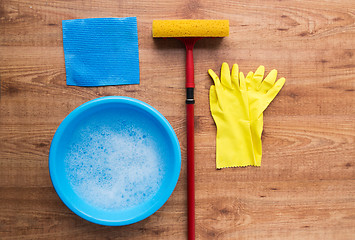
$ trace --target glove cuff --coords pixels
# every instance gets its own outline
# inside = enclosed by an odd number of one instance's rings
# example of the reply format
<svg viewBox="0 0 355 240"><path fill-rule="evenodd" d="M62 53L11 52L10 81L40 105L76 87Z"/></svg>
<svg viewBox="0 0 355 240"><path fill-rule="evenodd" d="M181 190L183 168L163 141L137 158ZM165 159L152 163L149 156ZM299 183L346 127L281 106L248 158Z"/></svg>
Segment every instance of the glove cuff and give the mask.
<svg viewBox="0 0 355 240"><path fill-rule="evenodd" d="M249 121L243 121L241 120L227 126L223 124L219 125L217 124L216 154L216 168L234 167L253 166L257 166L256 160L254 156L253 147L252 137L251 132L251 125Z"/></svg>

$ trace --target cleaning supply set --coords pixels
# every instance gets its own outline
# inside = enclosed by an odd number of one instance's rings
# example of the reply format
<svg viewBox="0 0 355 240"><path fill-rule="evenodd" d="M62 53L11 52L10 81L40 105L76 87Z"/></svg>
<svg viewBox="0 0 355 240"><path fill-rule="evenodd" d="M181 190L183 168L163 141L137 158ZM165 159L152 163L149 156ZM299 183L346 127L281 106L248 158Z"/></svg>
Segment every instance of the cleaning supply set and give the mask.
<svg viewBox="0 0 355 240"><path fill-rule="evenodd" d="M181 162L180 149L175 133L164 117L149 105L135 99L120 97L109 97L108 99L94 100L76 109L62 122L53 139L49 158L51 178L57 192L67 206L80 216L92 222L107 225L126 225L144 219L161 207L173 191L179 175ZM214 82L209 91L211 113L217 127L216 148L216 168L251 166L260 166L262 153L261 138L263 127L263 112L281 89L285 81L284 77L276 81L277 72L273 69L264 80L264 67L260 66L255 73L251 72L245 77L238 69L238 65L234 64L231 73L227 63L222 63L220 78L211 69L208 71ZM63 42L67 81L67 85L88 86L97 86L131 84L139 84L139 66L137 25L136 18L101 18L89 19L63 20ZM103 183L105 189L115 195L108 194L106 198L123 196L119 203L130 204L134 215L129 215L132 211L116 209L97 209L89 202L77 198L79 194L73 190L74 186L69 183L76 176L81 185L84 178L78 172L82 172L83 164L64 163L68 158L77 161L78 157L85 157L86 151L77 152L78 146L77 140L73 135L76 131L84 146L91 146L92 136L85 137L90 124L94 124L96 131L93 136L98 136L96 144L104 157L114 160L122 154L118 148L106 149L102 142L109 145L113 142L119 142L122 132L126 131L128 136L135 136L131 147L136 148L135 142L140 143L150 139L152 150L144 150L144 152L158 151L156 147L161 141L160 137L169 135L169 151L174 153L174 159L170 160L165 156L156 155L169 163L163 167L155 166L162 172L162 168L174 173L162 177L161 184L148 200L144 189L139 193L146 197L142 202L132 205L132 199L125 198L121 191L110 182L114 177L111 172L114 165L105 168L108 159L96 159L99 163L99 169L93 170L85 167L84 172L96 174L94 178L100 181L93 183L99 190ZM193 49L196 42L203 37L225 37L229 35L229 20L154 20L152 24L152 33L154 38L176 38L184 44L186 49L186 98L188 209L188 239L195 239L194 137L194 74ZM137 115L138 128L145 129L148 125L140 120L156 118L161 128L151 133L142 133L127 125L130 120L124 120L122 116L129 118ZM108 111L121 112L113 122L120 123L113 126L107 122ZM73 149L65 155L60 148L69 144ZM140 187L134 184L131 186L128 180L135 181L130 174L127 178L127 186ZM147 113L138 112L134 113L134 109L143 107ZM80 122L87 123L88 126L80 127ZM95 121L95 116L102 117L102 120ZM91 182L82 189L90 189ZM110 133L103 129L112 129ZM95 158L95 153L88 157ZM168 185L170 190L163 190ZM125 165L122 161L118 159L119 163ZM71 166L66 171L65 166ZM108 158L107 152L112 153ZM127 111L133 113L127 115ZM121 215L118 219L115 215ZM81 193L87 194L86 190Z"/></svg>

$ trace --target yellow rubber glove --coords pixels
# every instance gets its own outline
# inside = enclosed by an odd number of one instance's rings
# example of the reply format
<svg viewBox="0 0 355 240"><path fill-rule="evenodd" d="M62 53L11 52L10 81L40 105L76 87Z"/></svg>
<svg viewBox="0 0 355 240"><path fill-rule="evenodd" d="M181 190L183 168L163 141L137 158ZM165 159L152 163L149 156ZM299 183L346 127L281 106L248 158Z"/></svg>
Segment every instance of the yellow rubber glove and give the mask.
<svg viewBox="0 0 355 240"><path fill-rule="evenodd" d="M277 74L277 70L272 70L263 81L265 69L264 66L260 66L255 73L249 72L246 78L246 81L248 93L249 113L250 113L251 129L252 138L254 150L254 154L256 162L256 166L261 166L262 150L262 146L261 137L263 129L263 113L264 111L276 96L283 86L285 82L285 78L281 78L276 82Z"/></svg>
<svg viewBox="0 0 355 240"><path fill-rule="evenodd" d="M216 168L237 167L252 165L256 165L253 149L253 143L250 129L251 129L250 123L248 99L246 84L244 77L240 78L239 77L238 65L234 63L231 74L227 63L223 63L221 69L221 80L210 68L208 71L215 84L210 87L210 107L212 115L217 127L216 150ZM240 75L243 76L242 72Z"/></svg>

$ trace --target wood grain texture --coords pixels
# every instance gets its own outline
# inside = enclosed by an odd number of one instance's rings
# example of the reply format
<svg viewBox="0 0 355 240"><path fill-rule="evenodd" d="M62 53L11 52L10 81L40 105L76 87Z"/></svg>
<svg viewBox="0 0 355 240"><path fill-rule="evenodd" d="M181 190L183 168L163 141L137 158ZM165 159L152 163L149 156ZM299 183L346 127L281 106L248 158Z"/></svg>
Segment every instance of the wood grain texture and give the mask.
<svg viewBox="0 0 355 240"><path fill-rule="evenodd" d="M230 36L223 39L202 39L196 45L194 53L195 57L196 104L195 109L196 226L196 239L355 239L355 19L354 0L328 1L246 1L216 0L172 1L114 1L110 0L98 1L29 1L9 0L0 2L0 79L1 83L0 116L0 239L187 239L186 180L185 91L184 70L185 52L180 42L170 39L153 39L151 35L152 19L175 19L190 18L230 20ZM138 223L123 227L108 227L92 224L73 214L60 200L52 186L48 170L48 156L51 139L60 123L70 112L83 103L95 98L110 95L117 95L137 98L155 107L170 121L179 138L183 158L182 171L177 187L168 201L157 213ZM215 141L216 129L209 111L208 91L212 82L207 73L209 68L219 71L222 61L238 64L242 72L253 71L262 63L268 72L275 67L286 80L285 86L265 112L264 121L262 167L215 170ZM140 85L97 87L90 88L66 86L61 24L62 19L137 16L140 62Z"/></svg>

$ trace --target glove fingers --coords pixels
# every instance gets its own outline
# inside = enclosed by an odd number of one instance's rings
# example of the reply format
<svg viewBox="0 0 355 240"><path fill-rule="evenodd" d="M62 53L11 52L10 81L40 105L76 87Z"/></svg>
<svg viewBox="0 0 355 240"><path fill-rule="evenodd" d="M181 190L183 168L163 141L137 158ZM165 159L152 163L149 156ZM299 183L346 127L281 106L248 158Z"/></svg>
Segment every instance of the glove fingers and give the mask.
<svg viewBox="0 0 355 240"><path fill-rule="evenodd" d="M249 72L246 77L245 80L247 87L248 88L252 88L252 84L253 76L254 73L253 72Z"/></svg>
<svg viewBox="0 0 355 240"><path fill-rule="evenodd" d="M225 62L222 63L221 72L221 84L226 87L228 88L232 88L231 79L231 75L229 67L229 65Z"/></svg>
<svg viewBox="0 0 355 240"><path fill-rule="evenodd" d="M243 72L240 72L239 82L240 86L239 85L240 89L241 90L247 91L246 80L244 76Z"/></svg>
<svg viewBox="0 0 355 240"><path fill-rule="evenodd" d="M220 82L219 78L215 72L211 69L209 69L208 72L211 77L213 80L215 85L218 86L219 86Z"/></svg>
<svg viewBox="0 0 355 240"><path fill-rule="evenodd" d="M239 89L239 68L237 64L234 64L232 68L231 75L231 82L232 88L237 89Z"/></svg>
<svg viewBox="0 0 355 240"><path fill-rule="evenodd" d="M274 99L281 89L285 83L285 78L279 78L281 79L277 80L273 87L266 93L267 98L268 102L270 102Z"/></svg>
<svg viewBox="0 0 355 240"><path fill-rule="evenodd" d="M276 71L275 69L271 71L263 81L261 84L260 89L261 92L264 93L265 93L272 88L275 83L277 76L277 69Z"/></svg>
<svg viewBox="0 0 355 240"><path fill-rule="evenodd" d="M257 70L255 72L253 78L253 84L255 84L254 86L258 89L263 79L265 70L265 67L261 65L262 66L259 66Z"/></svg>
<svg viewBox="0 0 355 240"><path fill-rule="evenodd" d="M261 97L259 103L256 107L255 105L255 110L253 114L255 120L256 119L260 117L260 116L265 110L268 106L273 100L276 96L283 86L285 82L285 78L280 78L274 85L267 93L262 95L262 99Z"/></svg>

